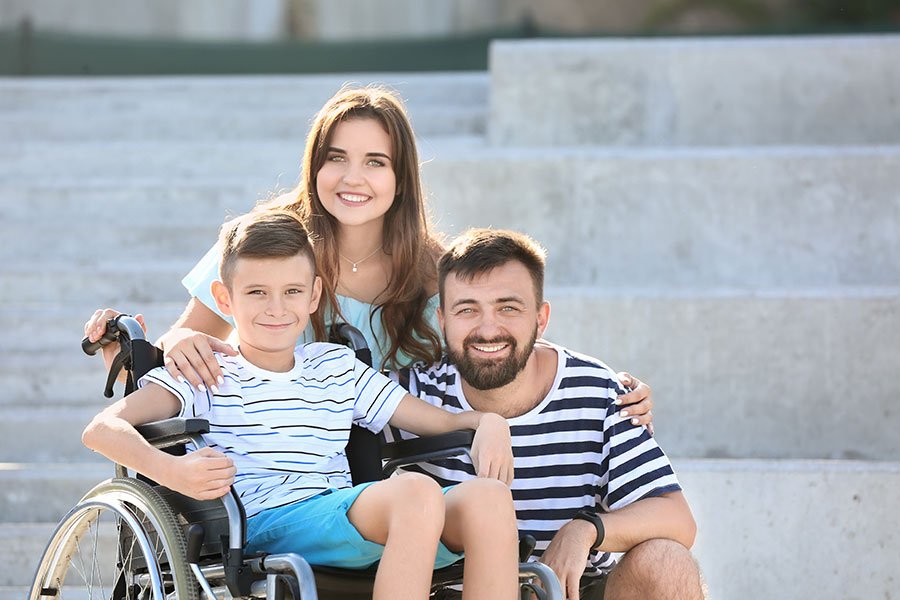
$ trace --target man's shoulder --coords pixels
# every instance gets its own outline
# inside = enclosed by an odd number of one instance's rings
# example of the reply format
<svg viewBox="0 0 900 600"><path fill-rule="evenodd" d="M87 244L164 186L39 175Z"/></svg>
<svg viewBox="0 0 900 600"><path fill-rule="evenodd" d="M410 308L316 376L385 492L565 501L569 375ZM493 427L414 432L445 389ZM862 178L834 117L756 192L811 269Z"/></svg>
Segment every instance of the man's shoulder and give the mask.
<svg viewBox="0 0 900 600"><path fill-rule="evenodd" d="M427 382L444 388L449 384L453 384L458 374L456 367L450 361L448 356L444 355L439 362L429 364L419 362L407 368L400 370L402 375L421 382Z"/></svg>
<svg viewBox="0 0 900 600"><path fill-rule="evenodd" d="M542 339L540 343L555 349L561 358L560 365L562 371L560 379L571 377L591 378L606 386L617 383L616 372L603 361L598 358L572 350Z"/></svg>
<svg viewBox="0 0 900 600"><path fill-rule="evenodd" d="M456 368L446 355L439 362L432 364L418 363L401 371L398 378L399 382L407 387L414 394L433 403L445 403L449 400L451 404L458 404L456 397L456 383L459 376Z"/></svg>

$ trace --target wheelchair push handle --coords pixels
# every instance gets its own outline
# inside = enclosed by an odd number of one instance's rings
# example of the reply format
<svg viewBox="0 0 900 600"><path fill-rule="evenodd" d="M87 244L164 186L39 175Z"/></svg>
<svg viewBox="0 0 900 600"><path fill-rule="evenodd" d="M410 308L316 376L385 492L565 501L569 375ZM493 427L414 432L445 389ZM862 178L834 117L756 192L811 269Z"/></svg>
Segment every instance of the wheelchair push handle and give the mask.
<svg viewBox="0 0 900 600"><path fill-rule="evenodd" d="M87 336L82 340L81 345L83 351L88 355L92 356L103 347L120 340L123 335L125 340L144 339L144 332L139 322L130 315L122 314L108 320L105 333L98 341L91 342Z"/></svg>

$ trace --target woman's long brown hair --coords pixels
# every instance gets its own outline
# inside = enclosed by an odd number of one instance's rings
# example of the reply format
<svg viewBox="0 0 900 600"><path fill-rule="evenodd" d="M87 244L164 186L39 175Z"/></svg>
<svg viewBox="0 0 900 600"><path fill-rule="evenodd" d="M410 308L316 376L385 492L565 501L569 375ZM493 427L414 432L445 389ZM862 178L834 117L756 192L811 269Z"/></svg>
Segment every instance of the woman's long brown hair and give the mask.
<svg viewBox="0 0 900 600"><path fill-rule="evenodd" d="M419 161L413 131L402 103L393 93L381 87L343 88L325 104L314 119L306 144L302 165L301 183L294 191L264 203L260 207L295 210L315 240L319 274L322 278L325 304L312 319L317 340L328 339L323 317L327 310L342 318L335 293L340 269L337 233L339 222L324 209L316 191L317 175L325 161L335 127L341 122L357 118L372 118L382 125L391 139L397 196L384 217L383 250L393 264L388 286L372 303L381 309L382 325L388 337L388 348L381 348L385 367L402 367L397 356L401 352L415 361L422 360L429 364L441 359L441 338L425 317L426 305L436 289L436 261L443 249L440 241L431 233L420 178Z"/></svg>

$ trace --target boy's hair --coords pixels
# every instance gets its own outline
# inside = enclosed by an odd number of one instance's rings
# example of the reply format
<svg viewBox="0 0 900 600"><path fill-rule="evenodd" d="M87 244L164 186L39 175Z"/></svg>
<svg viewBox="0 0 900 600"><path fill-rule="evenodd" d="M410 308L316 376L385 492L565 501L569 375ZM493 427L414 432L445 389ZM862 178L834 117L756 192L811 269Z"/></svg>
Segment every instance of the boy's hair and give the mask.
<svg viewBox="0 0 900 600"><path fill-rule="evenodd" d="M543 291L546 250L530 237L519 232L486 228L471 228L453 240L438 262L438 275L441 306L444 304L446 278L453 272L462 280L470 281L476 277L513 261L517 261L524 265L531 276L538 305L543 303Z"/></svg>
<svg viewBox="0 0 900 600"><path fill-rule="evenodd" d="M230 288L237 260L241 258L290 258L301 254L309 260L315 275L316 261L312 242L306 230L295 213L275 210L256 210L227 222L222 226L219 237L219 244L221 249L220 278L223 283Z"/></svg>

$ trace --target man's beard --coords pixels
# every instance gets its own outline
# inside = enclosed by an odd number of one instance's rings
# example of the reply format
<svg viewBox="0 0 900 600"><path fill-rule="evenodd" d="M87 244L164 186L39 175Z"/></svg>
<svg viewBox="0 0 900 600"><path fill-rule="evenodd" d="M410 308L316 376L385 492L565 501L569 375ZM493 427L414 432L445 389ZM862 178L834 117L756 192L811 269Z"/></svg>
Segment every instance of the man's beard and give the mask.
<svg viewBox="0 0 900 600"><path fill-rule="evenodd" d="M516 340L510 336L503 336L489 340L470 335L463 342L461 354L447 344L447 351L451 364L455 365L462 378L475 389L484 391L502 387L512 382L524 368L533 350L537 336L537 325L529 341L519 353ZM508 344L511 349L505 359L499 361L475 359L470 353L469 349L471 345L491 345L503 343Z"/></svg>

